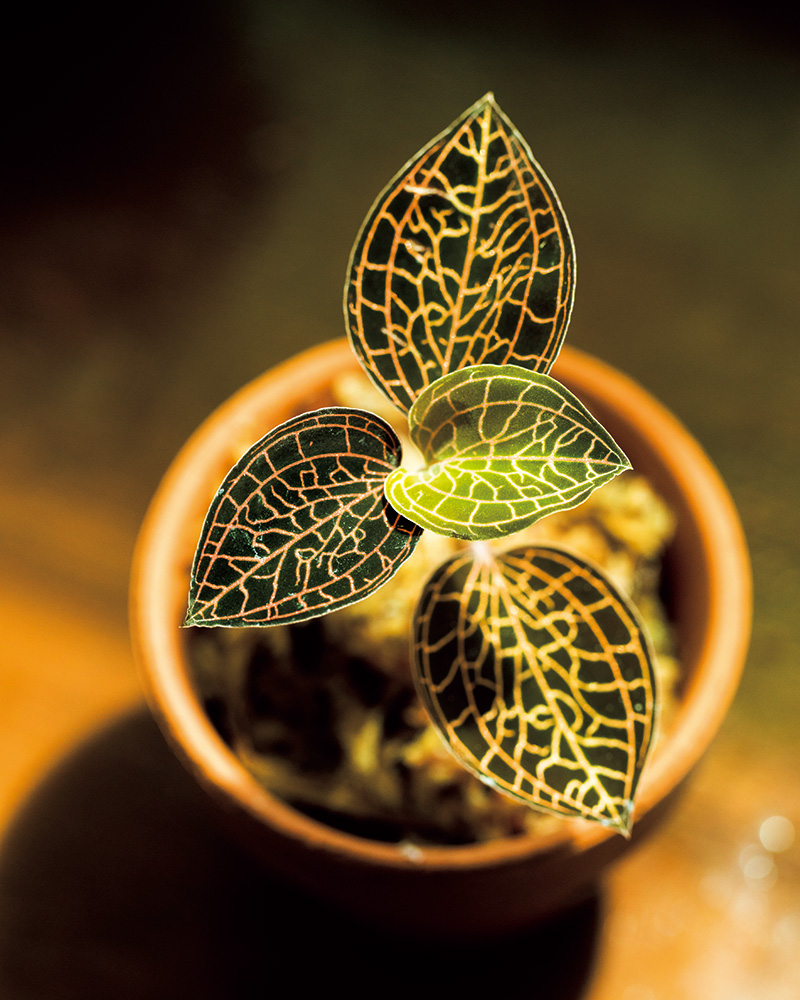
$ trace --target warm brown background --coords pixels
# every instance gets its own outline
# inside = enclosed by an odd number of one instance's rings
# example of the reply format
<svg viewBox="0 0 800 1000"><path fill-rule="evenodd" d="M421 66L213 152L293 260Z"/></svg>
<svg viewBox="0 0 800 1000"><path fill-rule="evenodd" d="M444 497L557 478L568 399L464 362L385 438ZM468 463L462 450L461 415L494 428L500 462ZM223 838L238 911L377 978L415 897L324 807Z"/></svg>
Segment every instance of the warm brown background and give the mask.
<svg viewBox="0 0 800 1000"><path fill-rule="evenodd" d="M798 636L800 597L800 350L800 51L796 16L774 4L670 5L670 14L642 21L633 6L556 9L510 0L477 3L163 0L159 3L73 3L56 15L40 4L3 16L0 59L0 825L0 994L3 998L268 997L291 975L306 994L344 980L359 995L386 995L411 982L417 995L466 983L473 997L499 980L530 995L607 1000L792 1000L800 994L800 844L771 855L758 842L761 821L777 813L800 827ZM453 970L459 950L422 957L283 892L260 876L207 825L202 804L143 713L125 634L127 570L137 526L162 471L193 426L238 385L299 348L341 333L340 294L349 247L374 194L407 157L489 88L526 136L562 195L578 246L579 282L570 343L602 355L642 381L690 426L719 466L740 508L752 549L756 583L755 630L749 666L729 721L668 828L618 869L596 903L520 942L467 951L466 975ZM569 972L560 980L552 970L559 951Z"/></svg>

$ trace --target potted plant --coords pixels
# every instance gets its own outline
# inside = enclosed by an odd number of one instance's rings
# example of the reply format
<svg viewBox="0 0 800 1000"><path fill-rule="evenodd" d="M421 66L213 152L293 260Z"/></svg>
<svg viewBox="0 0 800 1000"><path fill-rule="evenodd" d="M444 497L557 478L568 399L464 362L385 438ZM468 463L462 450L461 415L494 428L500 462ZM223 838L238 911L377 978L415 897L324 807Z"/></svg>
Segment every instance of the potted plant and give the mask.
<svg viewBox="0 0 800 1000"><path fill-rule="evenodd" d="M711 739L736 688L749 630L749 576L745 544L730 497L705 456L683 428L639 387L595 360L562 348L574 296L575 266L571 234L556 193L520 135L488 94L421 150L382 191L361 228L349 264L343 308L350 342L326 344L260 378L217 412L179 454L152 505L137 548L132 587L132 635L156 713L184 759L220 802L239 833L270 864L305 886L360 913L420 933L486 933L514 928L570 902L631 841L651 829ZM453 756L481 781L529 807L571 819L528 832L467 844L431 844L412 836L386 842L348 831L287 803L258 779L258 763L236 756L226 740L231 717L216 718L200 692L189 631L296 628L379 595L413 559L421 538L432 533L457 541L440 566L420 575L408 666L420 702ZM536 525L580 504L633 464L671 509L676 528L663 562L681 666L671 727L648 761L658 721L659 687L652 644L635 605L605 570L581 553L537 536ZM400 423L335 398L335 380L358 365L400 414ZM312 676L323 649L304 645L304 656L287 662ZM410 443L418 450L419 469L402 465ZM269 670L285 641L268 639Z"/></svg>

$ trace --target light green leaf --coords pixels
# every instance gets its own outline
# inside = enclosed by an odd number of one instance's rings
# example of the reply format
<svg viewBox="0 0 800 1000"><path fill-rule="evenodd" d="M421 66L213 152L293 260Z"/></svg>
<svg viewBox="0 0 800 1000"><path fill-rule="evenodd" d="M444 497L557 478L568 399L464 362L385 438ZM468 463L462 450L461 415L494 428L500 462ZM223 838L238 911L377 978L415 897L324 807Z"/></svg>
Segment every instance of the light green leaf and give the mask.
<svg viewBox="0 0 800 1000"><path fill-rule="evenodd" d="M415 616L413 669L418 693L442 739L461 762L486 782L529 805L568 816L581 816L612 827L627 837L633 820L633 799L653 733L656 705L655 681L648 641L632 605L594 566L557 547L525 547L494 557L488 546L476 545L451 558L428 580Z"/></svg>
<svg viewBox="0 0 800 1000"><path fill-rule="evenodd" d="M550 513L577 505L599 486L631 466L626 457L608 433L569 390L549 376L515 366L482 365L454 372L440 379L420 395L409 414L412 439L424 457L427 466L415 473L399 467L385 482L386 495L392 506L418 525L442 534L471 539L495 539L523 528Z"/></svg>

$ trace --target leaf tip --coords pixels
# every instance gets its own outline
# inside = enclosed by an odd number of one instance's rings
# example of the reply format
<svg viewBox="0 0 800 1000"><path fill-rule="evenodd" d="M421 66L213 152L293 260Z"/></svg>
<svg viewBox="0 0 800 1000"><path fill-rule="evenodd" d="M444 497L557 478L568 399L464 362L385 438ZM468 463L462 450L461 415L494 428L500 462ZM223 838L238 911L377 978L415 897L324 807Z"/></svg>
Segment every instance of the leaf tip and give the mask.
<svg viewBox="0 0 800 1000"><path fill-rule="evenodd" d="M198 619L195 606L196 602L192 601L187 608L185 616L181 626L182 628L191 627L202 623Z"/></svg>
<svg viewBox="0 0 800 1000"><path fill-rule="evenodd" d="M607 820L607 825L622 836L626 840L631 840L635 805L631 799L627 799L622 805L618 813L611 819Z"/></svg>

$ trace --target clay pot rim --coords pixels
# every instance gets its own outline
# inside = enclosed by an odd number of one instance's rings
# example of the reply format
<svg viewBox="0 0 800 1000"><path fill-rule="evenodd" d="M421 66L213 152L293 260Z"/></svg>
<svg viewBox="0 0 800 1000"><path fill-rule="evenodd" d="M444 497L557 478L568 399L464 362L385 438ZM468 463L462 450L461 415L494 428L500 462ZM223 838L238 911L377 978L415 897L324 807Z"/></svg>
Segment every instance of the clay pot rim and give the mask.
<svg viewBox="0 0 800 1000"><path fill-rule="evenodd" d="M454 869L502 865L536 853L585 851L618 834L599 825L575 820L566 828L543 836L506 838L474 845L413 847L385 844L335 830L299 812L262 788L220 739L195 696L185 663L179 623L184 609L186 548L182 530L186 510L197 506L197 491L208 490L208 457L228 453L232 439L242 436L242 450L253 441L251 408L278 391L301 399L315 384L352 365L352 354L344 338L315 346L259 376L224 403L196 430L173 462L153 498L136 545L131 580L131 634L148 701L180 758L229 810L245 812L314 850L332 852L360 862L408 869ZM670 412L630 378L585 353L564 347L554 369L581 399L597 391L598 379L604 384L603 395L625 423L638 427L675 482L696 520L701 544L697 562L707 569L709 591L715 595L697 662L702 665L693 678L672 729L668 753L656 753L648 763L637 797L637 821L677 788L703 754L722 721L737 688L750 634L751 576L746 543L735 507L721 478L701 447Z"/></svg>

